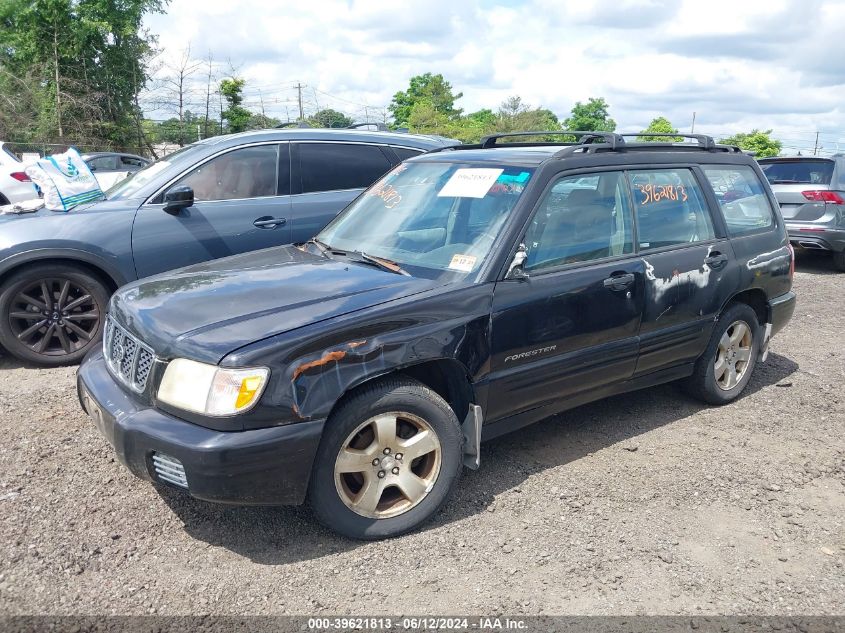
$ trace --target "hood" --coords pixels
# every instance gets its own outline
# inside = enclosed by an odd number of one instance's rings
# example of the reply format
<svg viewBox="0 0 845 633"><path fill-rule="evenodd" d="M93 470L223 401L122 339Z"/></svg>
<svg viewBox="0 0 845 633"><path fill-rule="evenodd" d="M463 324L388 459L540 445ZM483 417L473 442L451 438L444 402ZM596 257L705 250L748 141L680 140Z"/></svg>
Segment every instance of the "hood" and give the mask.
<svg viewBox="0 0 845 633"><path fill-rule="evenodd" d="M114 295L110 310L117 320L154 349L157 355L167 358L183 357L216 364L228 353L253 342L314 323L426 290L442 282L399 275L366 265L314 255L290 246L267 249L196 265L142 280L125 286Z"/></svg>
<svg viewBox="0 0 845 633"><path fill-rule="evenodd" d="M108 213L116 211L135 211L144 200L127 199L123 200L104 200L85 203L74 207L69 212L58 211L54 211L43 208L31 213L15 214L0 214L0 221L19 220L31 220L35 218L52 218L57 221L72 215L76 215L96 213Z"/></svg>

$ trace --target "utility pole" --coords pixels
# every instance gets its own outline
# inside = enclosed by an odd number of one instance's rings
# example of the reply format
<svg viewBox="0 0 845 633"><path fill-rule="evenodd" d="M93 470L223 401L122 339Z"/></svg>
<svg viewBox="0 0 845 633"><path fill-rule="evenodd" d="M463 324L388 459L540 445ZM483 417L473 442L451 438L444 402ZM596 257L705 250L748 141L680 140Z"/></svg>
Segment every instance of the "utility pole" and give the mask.
<svg viewBox="0 0 845 633"><path fill-rule="evenodd" d="M696 112L694 110L692 118L691 131L690 133L693 134L694 132L696 116Z"/></svg>
<svg viewBox="0 0 845 633"><path fill-rule="evenodd" d="M815 156L817 155L819 148L819 132L817 131L816 133L813 154Z"/></svg>
<svg viewBox="0 0 845 633"><path fill-rule="evenodd" d="M264 108L263 97L262 91L259 88L259 95L261 111L262 121L262 127L266 127L267 125L267 121Z"/></svg>
<svg viewBox="0 0 845 633"><path fill-rule="evenodd" d="M302 90L304 86L298 82L296 86L298 93L299 122L304 120L303 102L302 97Z"/></svg>

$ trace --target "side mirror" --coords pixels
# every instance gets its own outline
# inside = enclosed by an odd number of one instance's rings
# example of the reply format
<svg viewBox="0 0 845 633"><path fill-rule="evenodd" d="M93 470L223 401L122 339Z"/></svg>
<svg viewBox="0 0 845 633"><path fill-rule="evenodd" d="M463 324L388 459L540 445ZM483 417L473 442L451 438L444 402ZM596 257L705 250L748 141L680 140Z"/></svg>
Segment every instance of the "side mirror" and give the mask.
<svg viewBox="0 0 845 633"><path fill-rule="evenodd" d="M524 244L520 244L517 249L505 275L505 279L527 279L529 276L527 272L523 269L524 264L528 257L526 248Z"/></svg>
<svg viewBox="0 0 845 633"><path fill-rule="evenodd" d="M177 214L183 209L193 206L194 202L194 193L192 187L181 185L172 188L165 193L164 200L164 211L173 215Z"/></svg>

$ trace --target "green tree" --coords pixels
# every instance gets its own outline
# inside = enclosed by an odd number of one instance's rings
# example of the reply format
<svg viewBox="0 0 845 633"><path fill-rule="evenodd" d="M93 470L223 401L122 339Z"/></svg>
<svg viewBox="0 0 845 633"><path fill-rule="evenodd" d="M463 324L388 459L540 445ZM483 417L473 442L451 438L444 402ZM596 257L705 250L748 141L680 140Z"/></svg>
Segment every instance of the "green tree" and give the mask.
<svg viewBox="0 0 845 633"><path fill-rule="evenodd" d="M609 106L604 98L589 98L586 103L576 102L571 111L571 115L564 122L564 127L569 130L584 131L604 131L611 132L616 129L616 122L609 115Z"/></svg>
<svg viewBox="0 0 845 633"><path fill-rule="evenodd" d="M247 125L246 129L253 130L274 128L280 124L281 120L275 117L268 116L260 113L251 113Z"/></svg>
<svg viewBox="0 0 845 633"><path fill-rule="evenodd" d="M490 109L485 109L487 108L466 115L465 119L468 123L477 124L481 126L487 126L491 128L495 125L497 119L495 113Z"/></svg>
<svg viewBox="0 0 845 633"><path fill-rule="evenodd" d="M10 140L85 144L103 147L137 147L143 144L143 128L138 96L148 80L148 65L156 39L141 27L145 14L162 11L164 0L3 0L0 4L0 104L0 137Z"/></svg>
<svg viewBox="0 0 845 633"><path fill-rule="evenodd" d="M772 129L764 131L755 129L748 133L740 133L721 139L720 143L737 146L746 151L754 152L755 157L760 158L775 156L780 154L782 147L782 143L771 137Z"/></svg>
<svg viewBox="0 0 845 633"><path fill-rule="evenodd" d="M460 128L460 123L441 112L429 101L424 100L414 104L410 111L407 122L407 126L411 132L415 133L430 134L435 134L445 136L451 136L455 134L456 130Z"/></svg>
<svg viewBox="0 0 845 633"><path fill-rule="evenodd" d="M649 142L647 141L658 142L679 142L683 140L683 137L671 136L673 134L677 134L678 130L672 126L671 122L667 118L660 116L652 120L648 127L640 132L643 134L666 134L666 136L658 136L654 137L646 136L641 136L637 137L637 141Z"/></svg>
<svg viewBox="0 0 845 633"><path fill-rule="evenodd" d="M252 114L249 110L242 106L243 100L243 88L245 84L245 80L237 77L233 77L222 80L220 84L220 92L226 102L227 106L222 113L222 117L226 120L228 132L233 133L244 131L248 129Z"/></svg>
<svg viewBox="0 0 845 633"><path fill-rule="evenodd" d="M424 73L426 74L411 77L408 90L397 92L388 108L393 116L395 125L400 126L409 125L413 108L423 102L427 102L435 112L450 118L458 118L463 111L454 107L455 101L462 97L463 93L454 93L451 84L445 80L442 74Z"/></svg>
<svg viewBox="0 0 845 633"><path fill-rule="evenodd" d="M500 133L536 131L553 131L562 129L556 115L548 109L540 108L532 108L518 96L511 96L500 105L493 132ZM549 141L561 140L560 136L541 136L534 140ZM513 142L530 140L535 137L514 137Z"/></svg>
<svg viewBox="0 0 845 633"><path fill-rule="evenodd" d="M355 123L351 118L340 112L329 108L318 111L306 120L310 126L322 128L345 128Z"/></svg>

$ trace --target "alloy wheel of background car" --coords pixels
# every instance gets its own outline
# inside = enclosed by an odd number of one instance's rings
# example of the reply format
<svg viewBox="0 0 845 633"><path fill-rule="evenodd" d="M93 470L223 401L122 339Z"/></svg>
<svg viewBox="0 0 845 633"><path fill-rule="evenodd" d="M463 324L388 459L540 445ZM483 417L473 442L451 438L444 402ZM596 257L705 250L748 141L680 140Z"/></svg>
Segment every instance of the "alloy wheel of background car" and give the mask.
<svg viewBox="0 0 845 633"><path fill-rule="evenodd" d="M380 414L368 419L349 435L338 454L335 464L335 482L338 494L346 506L361 516L379 519L396 516L416 506L431 490L439 475L441 462L441 446L436 434L428 423L420 417L406 412L397 411Z"/></svg>
<svg viewBox="0 0 845 633"><path fill-rule="evenodd" d="M378 380L354 392L335 410L327 421L315 459L309 487L308 500L317 518L328 527L346 536L361 539L374 539L398 536L414 529L434 515L447 498L459 477L463 466L463 433L455 413L442 397L420 382L403 375Z"/></svg>
<svg viewBox="0 0 845 633"><path fill-rule="evenodd" d="M58 365L78 362L101 338L103 319L108 299L108 293L102 283L85 271L56 265L42 265L15 275L5 284L0 293L0 342L7 351L21 359L45 365Z"/></svg>
<svg viewBox="0 0 845 633"><path fill-rule="evenodd" d="M719 388L727 391L734 388L743 378L749 367L749 363L752 350L752 336L751 329L745 321L738 320L730 325L720 338L716 358L714 364L714 377Z"/></svg>

